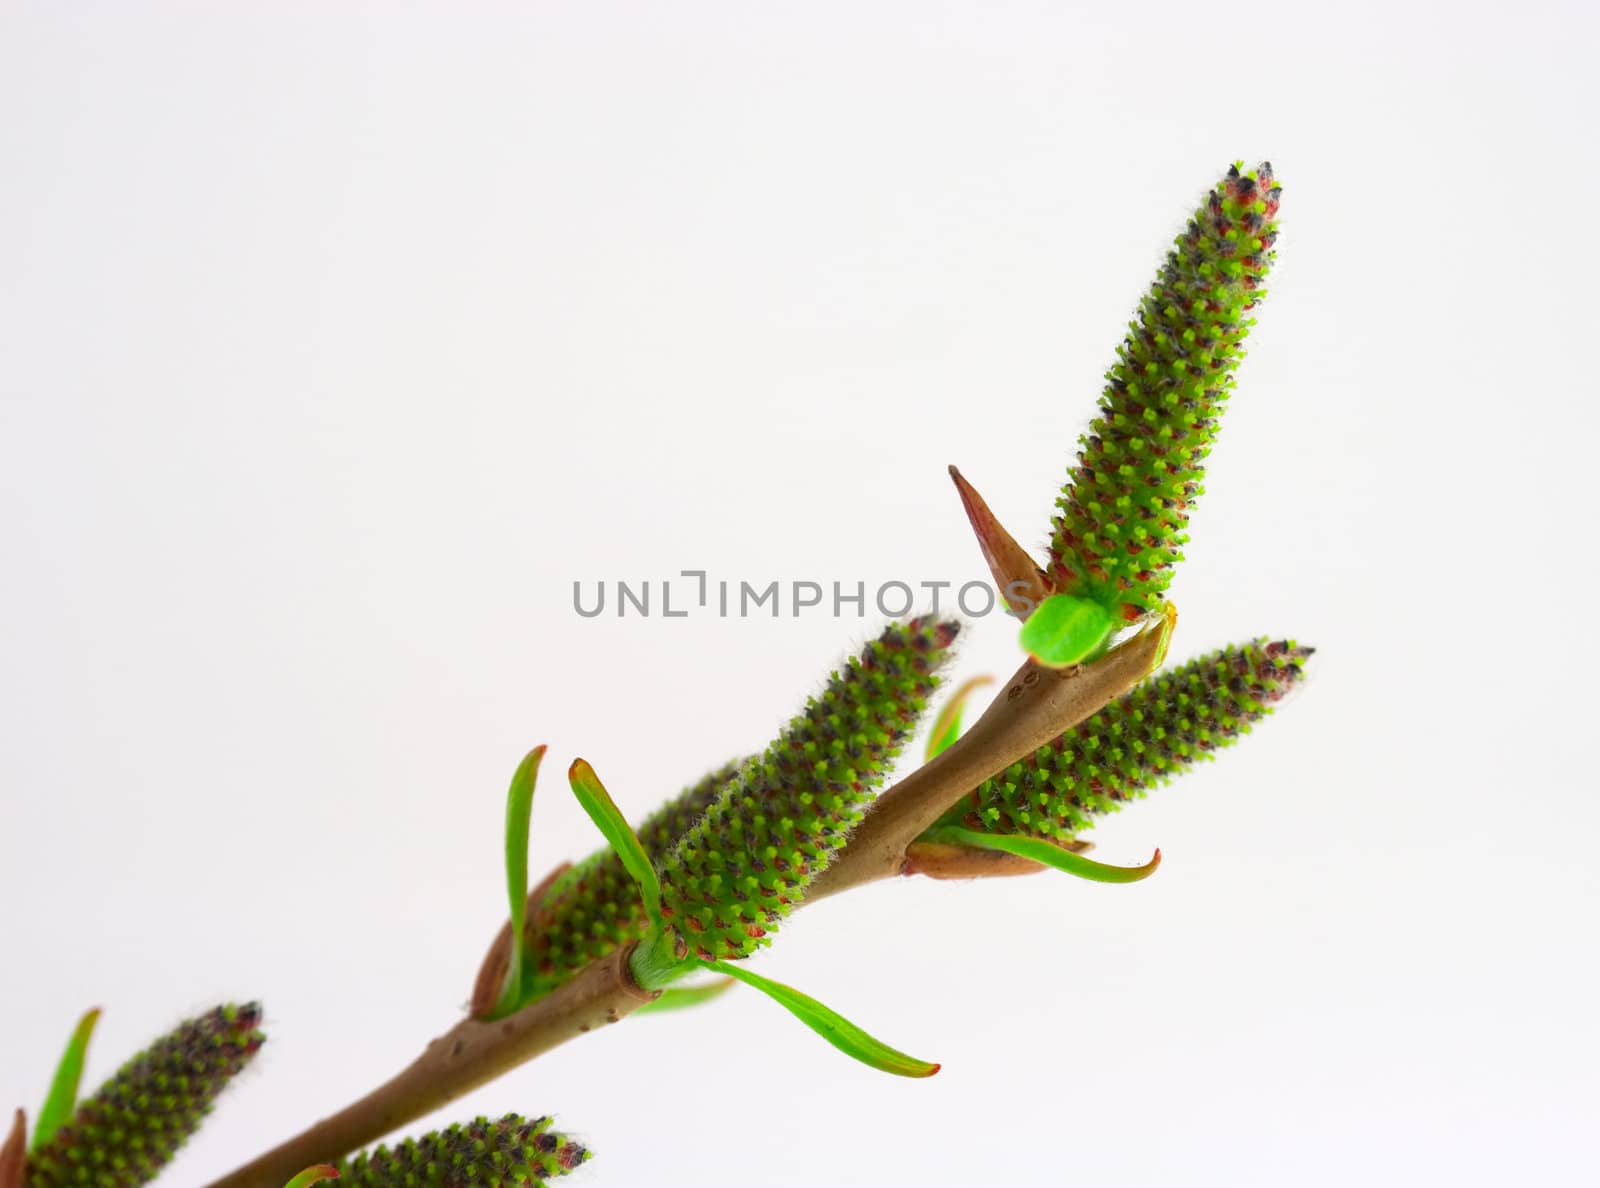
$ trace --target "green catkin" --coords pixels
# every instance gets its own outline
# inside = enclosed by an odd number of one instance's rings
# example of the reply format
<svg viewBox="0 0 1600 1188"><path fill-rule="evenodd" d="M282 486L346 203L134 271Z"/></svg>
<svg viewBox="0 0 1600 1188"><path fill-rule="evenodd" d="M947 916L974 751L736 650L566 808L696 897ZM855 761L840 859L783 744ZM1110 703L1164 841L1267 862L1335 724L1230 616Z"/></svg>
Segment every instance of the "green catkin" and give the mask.
<svg viewBox="0 0 1600 1188"><path fill-rule="evenodd" d="M530 1002L547 994L594 961L644 936L648 922L640 893L615 851L608 847L589 856L563 875L529 916L524 931L528 956L523 985L523 1002ZM637 832L651 861L658 865L704 813L719 791L735 776L740 764L728 764L686 789L644 821Z"/></svg>
<svg viewBox="0 0 1600 1188"><path fill-rule="evenodd" d="M1288 641L1259 640L1213 652L1151 679L964 797L938 823L998 834L1065 841L1090 828L1095 817L1113 811L1240 739L1302 678L1304 661L1314 650Z"/></svg>
<svg viewBox="0 0 1600 1188"><path fill-rule="evenodd" d="M136 1188L151 1181L196 1130L230 1080L248 1064L265 1040L258 1028L261 1012L258 1004L222 1006L184 1023L128 1062L91 1096L78 1103L71 1118L48 1142L29 1155L24 1178L25 1188L64 1188L78 1184L90 1188Z"/></svg>
<svg viewBox="0 0 1600 1188"><path fill-rule="evenodd" d="M547 1181L562 1177L590 1158L592 1153L575 1141L549 1130L550 1118L528 1119L511 1113L495 1121L483 1117L389 1147L384 1145L338 1164L340 1188L417 1188L436 1185L445 1188L541 1188Z"/></svg>
<svg viewBox="0 0 1600 1188"><path fill-rule="evenodd" d="M938 670L948 657L960 624L924 617L890 627L840 670L762 755L746 764L658 868L663 889L663 913L680 956L711 960L742 959L770 941L769 934L796 904L854 827L910 735L939 681Z"/></svg>
<svg viewBox="0 0 1600 1188"><path fill-rule="evenodd" d="M1049 574L1056 592L1092 598L1129 622L1158 608L1186 540L1189 509L1203 490L1204 459L1209 454L1252 318L1247 316L1264 294L1262 283L1274 257L1280 192L1268 163L1246 173L1236 164L1190 219L1141 305L1108 375L1099 414L1079 441L1079 459L1059 500L1051 540Z"/></svg>

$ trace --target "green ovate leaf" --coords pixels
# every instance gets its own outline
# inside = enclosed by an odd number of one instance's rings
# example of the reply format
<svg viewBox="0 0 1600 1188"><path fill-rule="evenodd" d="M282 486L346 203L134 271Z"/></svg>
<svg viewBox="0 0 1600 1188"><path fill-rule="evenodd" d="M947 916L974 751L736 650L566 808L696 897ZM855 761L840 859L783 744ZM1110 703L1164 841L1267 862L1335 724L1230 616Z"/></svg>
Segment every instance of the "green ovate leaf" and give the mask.
<svg viewBox="0 0 1600 1188"><path fill-rule="evenodd" d="M661 887L654 868L641 842L616 805L592 768L586 761L579 759L574 762L569 770L569 780L577 799L619 857L626 871L638 886L649 916L658 921L661 913Z"/></svg>
<svg viewBox="0 0 1600 1188"><path fill-rule="evenodd" d="M716 982L694 987L671 987L664 989L658 998L636 1009L634 1013L659 1013L694 1007L718 998L735 984L735 978L725 978Z"/></svg>
<svg viewBox="0 0 1600 1188"><path fill-rule="evenodd" d="M1090 658L1106 643L1112 633L1114 622L1111 611L1097 601L1069 594L1054 594L1044 600L1024 623L1019 634L1019 641L1024 650L1040 663L1052 667L1066 667Z"/></svg>
<svg viewBox="0 0 1600 1188"><path fill-rule="evenodd" d="M993 683L993 677L979 676L967 680L950 695L934 722L925 748L925 761L931 761L944 751L960 737L963 714L972 696L977 690Z"/></svg>
<svg viewBox="0 0 1600 1188"><path fill-rule="evenodd" d="M1090 881L1118 884L1141 881L1153 874L1160 865L1161 856L1158 848L1148 863L1135 867L1120 867L1098 862L1048 841L1034 838L984 833L952 826L933 828L923 835L923 840L995 850L1025 858Z"/></svg>
<svg viewBox="0 0 1600 1188"><path fill-rule="evenodd" d="M532 806L538 770L547 747L541 744L528 753L514 772L507 794L505 833L505 864L511 923L511 949L506 977L497 1002L487 1017L496 1018L512 1012L519 1006L525 955L524 929L528 886L528 851Z"/></svg>
<svg viewBox="0 0 1600 1188"><path fill-rule="evenodd" d="M917 1078L928 1077L938 1072L941 1065L920 1060L897 1050L870 1035L823 1004L788 985L765 978L728 962L708 961L701 964L706 968L736 979L766 994L835 1047L870 1067L896 1075Z"/></svg>
<svg viewBox="0 0 1600 1188"><path fill-rule="evenodd" d="M58 1064L49 1092L36 1120L31 1142L32 1149L36 1149L49 1142L56 1132L71 1116L76 1104L78 1091L90 1039L101 1012L99 1008L93 1008L82 1016L70 1038Z"/></svg>
<svg viewBox="0 0 1600 1188"><path fill-rule="evenodd" d="M340 1179L340 1174L337 1168L330 1164L319 1164L307 1168L296 1175L289 1181L285 1188L308 1188L320 1182Z"/></svg>

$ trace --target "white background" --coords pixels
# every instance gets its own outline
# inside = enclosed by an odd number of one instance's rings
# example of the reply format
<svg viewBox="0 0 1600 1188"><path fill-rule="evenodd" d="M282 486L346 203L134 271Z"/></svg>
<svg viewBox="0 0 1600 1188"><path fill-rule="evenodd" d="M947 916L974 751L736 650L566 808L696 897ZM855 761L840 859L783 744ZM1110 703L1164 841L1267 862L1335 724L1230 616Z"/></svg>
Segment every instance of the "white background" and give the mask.
<svg viewBox="0 0 1600 1188"><path fill-rule="evenodd" d="M227 998L263 998L272 1042L166 1182L197 1185L377 1083L456 1017L504 903L499 836L505 780L530 744L553 748L535 815L535 871L598 844L559 775L575 754L590 758L633 817L713 764L760 746L878 619L578 619L572 580L663 578L690 567L735 580L968 580L984 573L943 467L957 461L1025 542L1044 543L1051 504L1131 309L1186 214L1232 158L1271 158L1285 186L1280 257L1171 595L1183 611L1174 658L1266 632L1319 645L1308 687L1243 746L1096 830L1110 860L1167 853L1158 878L1121 889L1065 880L881 886L804 912L756 962L945 1070L909 1083L856 1067L753 993L589 1036L455 1105L436 1124L483 1111L551 1112L598 1151L575 1185L1493 1184L1585 1176L1600 1097L1590 619L1594 404L1595 19L1578 3L1279 6L1063 4L6 4L0 16L0 1105L36 1107L76 1014L105 1005L90 1080L185 1014ZM1009 672L1017 659L1009 620L973 623L959 672Z"/></svg>

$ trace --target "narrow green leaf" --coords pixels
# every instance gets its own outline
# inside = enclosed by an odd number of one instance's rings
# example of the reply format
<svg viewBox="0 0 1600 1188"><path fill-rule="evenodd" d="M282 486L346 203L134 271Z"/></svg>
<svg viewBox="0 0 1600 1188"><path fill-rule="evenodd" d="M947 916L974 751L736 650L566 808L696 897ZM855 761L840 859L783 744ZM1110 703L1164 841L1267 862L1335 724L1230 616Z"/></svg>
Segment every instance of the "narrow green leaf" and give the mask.
<svg viewBox="0 0 1600 1188"><path fill-rule="evenodd" d="M659 1013L694 1007L718 998L735 984L735 979L724 978L719 981L700 986L686 987L670 987L662 991L659 997L636 1009L634 1013Z"/></svg>
<svg viewBox="0 0 1600 1188"><path fill-rule="evenodd" d="M70 1119L76 1106L77 1096L89 1042L101 1012L100 1008L92 1008L81 1017L60 1059L48 1094L35 1123L30 1149L37 1149L49 1141L60 1127Z"/></svg>
<svg viewBox="0 0 1600 1188"><path fill-rule="evenodd" d="M337 1168L330 1164L319 1164L307 1168L296 1175L287 1183L286 1188L308 1188L320 1182L340 1179L340 1174Z"/></svg>
<svg viewBox="0 0 1600 1188"><path fill-rule="evenodd" d="M639 887L646 909L653 920L660 920L661 892L659 880L641 842L616 805L592 768L585 760L578 759L569 768L569 782L579 802L620 858L625 869Z"/></svg>
<svg viewBox="0 0 1600 1188"><path fill-rule="evenodd" d="M925 751L925 761L931 761L955 742L960 735L964 711L972 696L977 690L994 683L994 677L985 675L971 678L954 690L941 709L931 728Z"/></svg>
<svg viewBox="0 0 1600 1188"><path fill-rule="evenodd" d="M547 746L541 744L528 753L514 772L507 794L505 833L505 864L511 923L511 946L506 976L498 999L488 1017L495 1018L513 1012L519 1004L525 948L524 928L528 887L528 851L532 805L538 771Z"/></svg>
<svg viewBox="0 0 1600 1188"><path fill-rule="evenodd" d="M1039 838L984 833L956 826L939 826L926 832L920 840L1001 851L1031 860L1075 876L1096 882L1121 884L1140 881L1154 873L1161 863L1161 853L1158 848L1149 862L1138 867L1120 867L1099 862Z"/></svg>
<svg viewBox="0 0 1600 1188"><path fill-rule="evenodd" d="M1159 649L1152 663L1150 671L1153 672L1158 669L1165 663L1177 620L1178 611L1175 605L1170 602L1165 602L1159 614L1160 622L1153 628L1160 631ZM1156 614L1146 618L1155 618Z"/></svg>
<svg viewBox="0 0 1600 1188"><path fill-rule="evenodd" d="M1024 650L1042 664L1052 667L1066 667L1090 657L1110 638L1114 625L1112 614L1104 605L1091 599L1068 594L1053 594L1041 603L1023 625L1019 634L1019 641Z"/></svg>
<svg viewBox="0 0 1600 1188"><path fill-rule="evenodd" d="M838 1049L873 1068L899 1076L920 1078L938 1073L941 1065L918 1060L883 1043L821 1003L790 986L762 977L727 961L701 962L704 967L738 980L763 992Z"/></svg>

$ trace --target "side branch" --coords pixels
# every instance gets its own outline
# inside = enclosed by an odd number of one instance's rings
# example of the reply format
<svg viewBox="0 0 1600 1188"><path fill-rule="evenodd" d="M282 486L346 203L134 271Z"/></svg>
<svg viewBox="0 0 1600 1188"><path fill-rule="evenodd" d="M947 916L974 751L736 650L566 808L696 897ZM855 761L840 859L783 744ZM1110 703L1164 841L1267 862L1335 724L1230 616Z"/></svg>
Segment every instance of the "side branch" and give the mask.
<svg viewBox="0 0 1600 1188"><path fill-rule="evenodd" d="M1161 661L1171 626L1170 617L1149 627L1094 663L1058 671L1027 661L973 727L935 759L904 778L879 797L832 864L814 882L804 903L863 884L914 872L908 865L907 849L946 809L987 779L1095 713L1138 683ZM293 1174L313 1164L338 1160L576 1036L617 1021L660 995L639 988L628 969L631 944L600 959L545 997L503 1019L485 1022L469 1017L432 1042L410 1066L361 1099L214 1183L210 1188L280 1188ZM942 877L1026 873L1034 864L935 852Z"/></svg>
<svg viewBox="0 0 1600 1188"><path fill-rule="evenodd" d="M632 945L598 960L552 994L503 1019L488 1022L467 1018L431 1042L419 1057L389 1081L362 1098L214 1183L213 1188L280 1188L293 1174L313 1164L340 1159L579 1035L615 1022L660 995L640 989L627 971Z"/></svg>
<svg viewBox="0 0 1600 1188"><path fill-rule="evenodd" d="M1171 627L1170 617L1157 621L1092 664L1053 670L1028 659L971 729L937 757L895 784L875 801L836 859L820 874L807 893L806 903L851 887L903 874L908 847L951 806L986 780L1088 718L1141 681L1162 660Z"/></svg>

